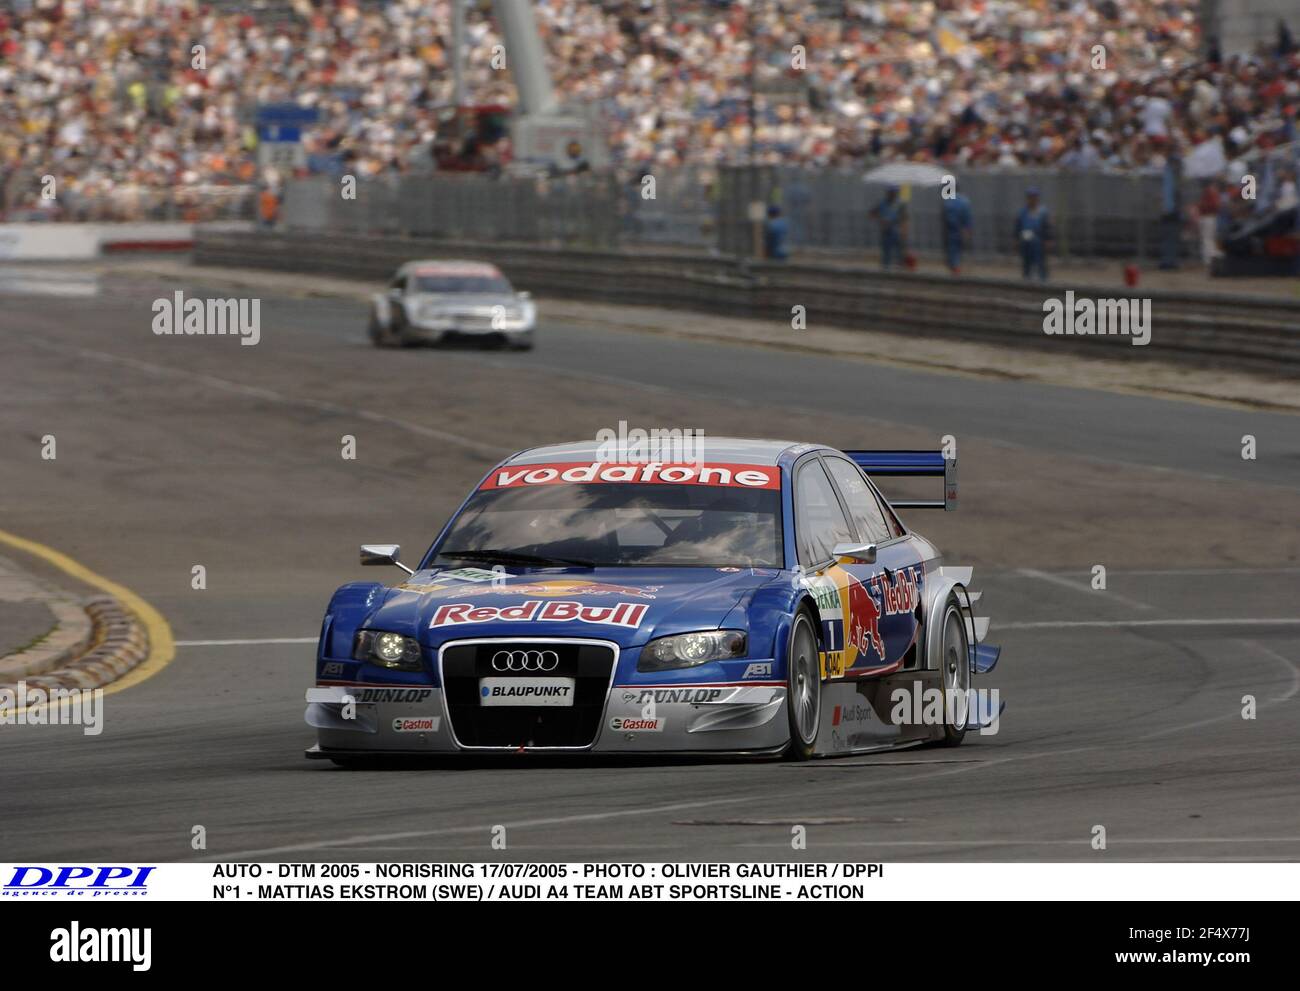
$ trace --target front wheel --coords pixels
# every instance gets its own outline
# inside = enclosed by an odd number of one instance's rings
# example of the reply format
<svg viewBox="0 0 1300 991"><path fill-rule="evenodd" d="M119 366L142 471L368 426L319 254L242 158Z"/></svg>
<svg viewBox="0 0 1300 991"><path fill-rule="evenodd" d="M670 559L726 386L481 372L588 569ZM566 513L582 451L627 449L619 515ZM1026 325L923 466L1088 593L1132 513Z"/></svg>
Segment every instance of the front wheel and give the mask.
<svg viewBox="0 0 1300 991"><path fill-rule="evenodd" d="M810 759L814 752L820 719L821 687L821 673L817 639L812 620L808 612L802 610L796 614L791 630L788 663L787 709L789 718L790 740L787 755L790 759L801 761Z"/></svg>
<svg viewBox="0 0 1300 991"><path fill-rule="evenodd" d="M368 335L374 346L382 348L393 347L395 343L390 330L379 322L376 316L372 313L368 328Z"/></svg>

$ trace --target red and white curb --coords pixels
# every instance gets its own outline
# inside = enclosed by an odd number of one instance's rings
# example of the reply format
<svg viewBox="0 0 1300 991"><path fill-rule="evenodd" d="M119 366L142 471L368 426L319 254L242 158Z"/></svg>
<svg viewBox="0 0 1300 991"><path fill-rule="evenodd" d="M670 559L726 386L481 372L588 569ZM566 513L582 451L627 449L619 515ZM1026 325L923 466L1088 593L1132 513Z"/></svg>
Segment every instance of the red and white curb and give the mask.
<svg viewBox="0 0 1300 991"><path fill-rule="evenodd" d="M107 595L85 600L84 613L89 620L90 636L83 642L66 647L37 672L21 677L28 691L57 689L95 689L105 687L144 661L150 654L149 638L143 624L115 598ZM8 663L12 658L2 660L0 689L15 688L17 680Z"/></svg>

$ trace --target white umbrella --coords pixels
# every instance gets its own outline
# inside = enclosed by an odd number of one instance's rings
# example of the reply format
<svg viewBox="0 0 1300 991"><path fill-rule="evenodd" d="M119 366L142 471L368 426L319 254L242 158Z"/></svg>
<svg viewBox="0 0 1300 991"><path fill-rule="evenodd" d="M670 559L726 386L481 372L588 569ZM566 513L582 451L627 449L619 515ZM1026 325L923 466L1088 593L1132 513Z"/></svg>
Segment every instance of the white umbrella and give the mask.
<svg viewBox="0 0 1300 991"><path fill-rule="evenodd" d="M911 162L892 162L877 167L864 174L863 182L903 186L915 186L924 187L941 185L950 173L932 164Z"/></svg>
<svg viewBox="0 0 1300 991"><path fill-rule="evenodd" d="M1221 176L1227 165L1226 155L1221 137L1215 136L1195 146L1184 160L1184 174L1190 178L1199 179Z"/></svg>

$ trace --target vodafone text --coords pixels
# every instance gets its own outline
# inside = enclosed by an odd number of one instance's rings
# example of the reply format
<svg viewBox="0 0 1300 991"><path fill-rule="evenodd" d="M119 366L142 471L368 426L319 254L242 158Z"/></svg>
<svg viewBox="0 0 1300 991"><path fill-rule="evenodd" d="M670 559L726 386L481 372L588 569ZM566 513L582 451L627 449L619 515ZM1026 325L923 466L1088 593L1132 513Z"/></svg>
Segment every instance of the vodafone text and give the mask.
<svg viewBox="0 0 1300 991"><path fill-rule="evenodd" d="M777 467L726 463L672 463L656 462L633 464L593 461L504 466L497 469L482 483L484 490L554 484L625 483L687 484L767 489L780 488L780 473Z"/></svg>

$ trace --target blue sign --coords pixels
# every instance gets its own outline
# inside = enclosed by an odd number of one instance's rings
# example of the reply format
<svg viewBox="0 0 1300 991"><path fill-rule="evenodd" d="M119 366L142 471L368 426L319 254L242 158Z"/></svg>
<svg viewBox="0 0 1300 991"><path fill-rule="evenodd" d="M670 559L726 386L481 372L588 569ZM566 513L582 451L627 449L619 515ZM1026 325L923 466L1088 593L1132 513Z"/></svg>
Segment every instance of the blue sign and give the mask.
<svg viewBox="0 0 1300 991"><path fill-rule="evenodd" d="M301 140L301 128L294 126L285 126L278 124L263 124L258 127L258 138L260 142L283 142L296 143Z"/></svg>
<svg viewBox="0 0 1300 991"><path fill-rule="evenodd" d="M261 104L256 108L255 119L259 128L273 125L298 127L314 124L319 120L319 109L312 107L303 107L293 103L278 103L276 104ZM289 140L287 139L270 139L274 140Z"/></svg>

